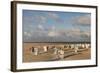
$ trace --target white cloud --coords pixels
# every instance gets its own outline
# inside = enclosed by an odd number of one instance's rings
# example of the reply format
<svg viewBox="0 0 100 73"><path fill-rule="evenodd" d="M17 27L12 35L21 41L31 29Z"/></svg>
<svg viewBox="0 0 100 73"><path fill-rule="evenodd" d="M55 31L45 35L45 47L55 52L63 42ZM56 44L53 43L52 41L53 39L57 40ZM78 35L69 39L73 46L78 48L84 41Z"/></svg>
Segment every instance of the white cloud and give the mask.
<svg viewBox="0 0 100 73"><path fill-rule="evenodd" d="M66 36L65 37L67 36L72 37L79 36L85 34L83 31L82 33L80 29L70 29L68 30L58 30L60 31L56 30L49 30L48 35L49 36L53 36L51 37L58 36L64 36L62 37Z"/></svg>
<svg viewBox="0 0 100 73"><path fill-rule="evenodd" d="M46 16L42 16L42 15L36 15L34 16L34 20L33 21L34 21L34 23L36 23L36 24L45 24L46 23L46 19L48 18ZM35 20L35 21L34 21Z"/></svg>
<svg viewBox="0 0 100 73"><path fill-rule="evenodd" d="M43 26L39 24L38 26L37 26L39 30L44 30L44 27Z"/></svg>
<svg viewBox="0 0 100 73"><path fill-rule="evenodd" d="M46 22L46 17L44 16L39 16L40 20L38 21L43 24Z"/></svg>
<svg viewBox="0 0 100 73"><path fill-rule="evenodd" d="M83 35L87 35L85 36L90 37L91 35L91 33L89 32L83 32Z"/></svg>
<svg viewBox="0 0 100 73"><path fill-rule="evenodd" d="M91 15L87 14L89 15L79 16L77 16L72 18L72 23L76 25L78 24L79 25L84 25L82 26L86 25L90 25L91 23Z"/></svg>
<svg viewBox="0 0 100 73"><path fill-rule="evenodd" d="M24 32L24 36L31 37L31 34L27 32Z"/></svg>
<svg viewBox="0 0 100 73"><path fill-rule="evenodd" d="M43 25L38 25L38 29L40 30L34 30L36 31L31 30L31 31L24 32L24 37L25 35L24 39L27 39L24 41L35 41L39 42L48 41L46 42L53 41L81 41L79 40L87 41L85 40L89 41L90 36L91 38L90 31L81 31L81 29L77 28L62 30L54 30L56 29L55 26L50 27L53 28L46 31L46 29L45 31Z"/></svg>
<svg viewBox="0 0 100 73"><path fill-rule="evenodd" d="M64 21L59 15L59 14L51 12L48 12L47 14L47 18L49 18L56 22L57 24L62 23L64 23Z"/></svg>
<svg viewBox="0 0 100 73"><path fill-rule="evenodd" d="M54 19L58 19L60 17L56 14L54 13L50 13L49 11L48 16L49 17Z"/></svg>
<svg viewBox="0 0 100 73"><path fill-rule="evenodd" d="M48 31L48 36L52 37L59 36L60 36L60 33L59 32L51 31L49 33Z"/></svg>

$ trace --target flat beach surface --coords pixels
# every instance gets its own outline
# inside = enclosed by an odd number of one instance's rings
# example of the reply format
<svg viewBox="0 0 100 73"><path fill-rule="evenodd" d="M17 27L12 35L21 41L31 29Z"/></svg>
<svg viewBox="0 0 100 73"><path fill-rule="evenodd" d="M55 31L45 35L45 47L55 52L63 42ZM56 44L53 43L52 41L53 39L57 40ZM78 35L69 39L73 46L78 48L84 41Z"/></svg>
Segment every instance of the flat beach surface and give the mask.
<svg viewBox="0 0 100 73"><path fill-rule="evenodd" d="M45 46L43 45L48 46L56 45L63 46L66 44L64 43L60 44L62 43L57 44L59 43L50 44L52 43L23 43L23 62L35 62L48 61L58 61L62 60L60 59L55 55L53 54L53 50L51 49L48 50L48 52L38 54L36 57L30 50L31 47L38 47L38 45L41 46ZM72 51L71 53L66 52L66 49L65 51L65 55L63 60L67 60L65 61L70 60L82 60L91 59L91 48L86 49L80 50L79 50L78 54L73 53L73 51L74 50L69 50ZM41 47L40 51L42 49Z"/></svg>

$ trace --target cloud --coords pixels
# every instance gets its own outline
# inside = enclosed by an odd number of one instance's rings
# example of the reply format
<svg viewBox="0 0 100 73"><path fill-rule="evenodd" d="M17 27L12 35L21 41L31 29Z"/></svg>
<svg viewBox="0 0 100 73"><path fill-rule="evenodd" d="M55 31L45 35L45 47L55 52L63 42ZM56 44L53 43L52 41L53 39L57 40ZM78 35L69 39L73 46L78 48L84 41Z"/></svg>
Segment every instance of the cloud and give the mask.
<svg viewBox="0 0 100 73"><path fill-rule="evenodd" d="M60 26L59 25L63 25L62 18L63 17L59 16L59 14L51 12L47 12L47 13L41 15L41 12L38 16L38 14L35 15L35 14L31 16L27 16L23 18L24 22L23 20L24 26L24 41L35 42L42 42L47 41L45 42L56 41L54 42L59 41L67 42L74 41L80 41L80 40L84 41L88 41L91 39L89 39L91 36L89 31L83 30L83 31L79 28L75 28L72 26L71 28L68 24L69 29L63 28L65 29L60 28L62 29L59 29ZM74 24L72 25L88 26L86 25L90 26L91 22L90 20L91 16L87 14L87 15L73 17L70 22ZM51 24L52 25L48 25L49 21L48 23L48 18L52 23L53 21L53 25ZM66 21L66 19L63 19L63 21ZM59 23L60 22L62 23ZM58 27L57 25L58 24ZM72 28L74 29L71 29Z"/></svg>
<svg viewBox="0 0 100 73"><path fill-rule="evenodd" d="M72 21L73 24L78 25L85 26L89 26L91 23L91 15L89 14L86 15L73 17L71 21Z"/></svg>
<svg viewBox="0 0 100 73"><path fill-rule="evenodd" d="M39 24L37 27L37 29L42 30L44 30L44 27L43 26Z"/></svg>
<svg viewBox="0 0 100 73"><path fill-rule="evenodd" d="M31 34L31 35L35 33L35 32L32 31L39 31L44 30L44 28L46 21L46 17L41 15L33 15L31 16L24 16L23 21L23 23L24 27L23 25L24 29L23 27L24 31L27 31L29 33L24 32L25 34L25 36ZM38 34L38 33L37 32L37 34Z"/></svg>
<svg viewBox="0 0 100 73"><path fill-rule="evenodd" d="M85 36L90 37L90 33L91 35L90 31L81 31L81 29L75 28L77 29L72 29L67 32L68 35L68 32L70 36L75 37L75 36L83 38L80 36Z"/></svg>
<svg viewBox="0 0 100 73"><path fill-rule="evenodd" d="M33 30L31 29L27 31L24 32L24 41L33 42L48 42L53 41L51 42L55 41L54 42L60 41L59 42L63 41L61 42L69 42L78 41L76 42L81 41L90 41L91 36L91 32L89 31L84 30L83 32L80 28L66 29L64 29L56 30L56 27L54 26L50 26L52 27L47 30L46 31L43 25L39 25L38 24L37 29Z"/></svg>
<svg viewBox="0 0 100 73"><path fill-rule="evenodd" d="M24 41L27 40L29 40L32 36L33 35L29 32L24 31L23 37L24 35Z"/></svg>
<svg viewBox="0 0 100 73"><path fill-rule="evenodd" d="M47 17L46 16L38 15L35 15L31 16L24 16L23 20L23 24L26 25L36 25L41 24L41 25L46 23Z"/></svg>
<svg viewBox="0 0 100 73"><path fill-rule="evenodd" d="M77 28L75 29L76 28L68 30L68 33L70 33L74 35L79 35L81 30Z"/></svg>
<svg viewBox="0 0 100 73"><path fill-rule="evenodd" d="M86 31L82 33L85 37L91 37L91 32L87 31Z"/></svg>
<svg viewBox="0 0 100 73"><path fill-rule="evenodd" d="M58 32L54 31L50 31L49 33L48 31L48 36L53 37L62 35Z"/></svg>
<svg viewBox="0 0 100 73"><path fill-rule="evenodd" d="M60 18L59 14L51 12L48 12L47 14L47 18L51 19L57 23L62 23L64 21Z"/></svg>
<svg viewBox="0 0 100 73"><path fill-rule="evenodd" d="M31 34L27 32L24 32L24 36L31 37Z"/></svg>
<svg viewBox="0 0 100 73"><path fill-rule="evenodd" d="M39 15L35 15L34 18L35 21L34 22L38 24L45 24L46 22L46 18L47 20L46 16Z"/></svg>
<svg viewBox="0 0 100 73"><path fill-rule="evenodd" d="M55 13L48 12L47 15L49 18L58 19L60 17Z"/></svg>

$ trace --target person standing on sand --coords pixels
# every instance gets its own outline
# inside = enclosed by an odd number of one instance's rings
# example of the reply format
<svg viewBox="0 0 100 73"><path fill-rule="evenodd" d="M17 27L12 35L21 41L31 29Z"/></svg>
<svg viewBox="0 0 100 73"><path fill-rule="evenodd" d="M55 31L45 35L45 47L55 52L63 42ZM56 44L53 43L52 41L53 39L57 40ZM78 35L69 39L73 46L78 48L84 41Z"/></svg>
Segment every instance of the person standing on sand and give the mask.
<svg viewBox="0 0 100 73"><path fill-rule="evenodd" d="M39 53L38 49L39 48L34 48L34 55L38 55L38 51Z"/></svg>
<svg viewBox="0 0 100 73"><path fill-rule="evenodd" d="M47 46L43 46L44 52L47 52L48 51L48 47Z"/></svg>
<svg viewBox="0 0 100 73"><path fill-rule="evenodd" d="M78 54L78 46L75 46L74 50L75 54Z"/></svg>
<svg viewBox="0 0 100 73"><path fill-rule="evenodd" d="M64 51L61 49L58 50L58 55L61 60L65 59L64 58Z"/></svg>
<svg viewBox="0 0 100 73"><path fill-rule="evenodd" d="M54 54L57 55L58 51L59 50L55 47L53 48L54 50Z"/></svg>
<svg viewBox="0 0 100 73"><path fill-rule="evenodd" d="M54 47L53 49L54 51L53 55L54 53L54 58L57 59L59 58L58 53L58 48Z"/></svg>
<svg viewBox="0 0 100 73"><path fill-rule="evenodd" d="M33 54L34 50L34 48L33 46L31 51L32 51Z"/></svg>
<svg viewBox="0 0 100 73"><path fill-rule="evenodd" d="M29 51L32 53L34 53L34 47L30 48L29 47Z"/></svg>

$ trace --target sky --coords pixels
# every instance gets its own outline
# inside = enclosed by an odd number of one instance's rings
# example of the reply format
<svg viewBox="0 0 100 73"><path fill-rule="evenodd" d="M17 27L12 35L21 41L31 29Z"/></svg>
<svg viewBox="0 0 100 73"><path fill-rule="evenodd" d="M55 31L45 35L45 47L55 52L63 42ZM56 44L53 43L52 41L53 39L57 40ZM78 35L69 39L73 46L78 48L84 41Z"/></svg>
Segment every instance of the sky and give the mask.
<svg viewBox="0 0 100 73"><path fill-rule="evenodd" d="M23 41L26 42L81 42L85 41L86 42L90 42L91 36L91 13L74 12L65 12L61 11L63 12L55 11L45 11L29 10L23 10L22 22L23 26Z"/></svg>

